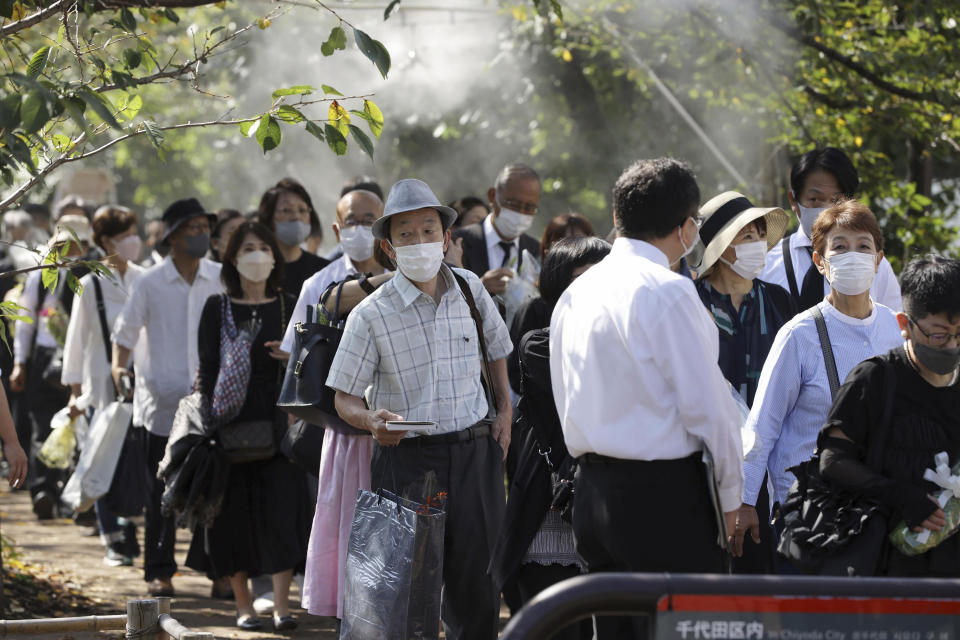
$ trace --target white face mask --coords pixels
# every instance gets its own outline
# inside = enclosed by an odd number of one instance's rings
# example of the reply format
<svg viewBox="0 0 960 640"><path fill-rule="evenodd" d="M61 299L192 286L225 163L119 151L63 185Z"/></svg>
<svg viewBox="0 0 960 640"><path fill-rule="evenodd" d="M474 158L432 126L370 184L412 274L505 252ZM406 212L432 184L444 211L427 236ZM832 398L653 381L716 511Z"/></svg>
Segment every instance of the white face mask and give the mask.
<svg viewBox="0 0 960 640"><path fill-rule="evenodd" d="M861 294L869 290L875 278L877 262L877 254L849 251L845 253L835 255L828 259L824 259L828 267L828 274L827 278L832 288L839 293L846 295L856 295Z"/></svg>
<svg viewBox="0 0 960 640"><path fill-rule="evenodd" d="M736 253L736 260L732 263L720 256L719 261L727 265L738 275L747 280L752 280L758 277L762 272L766 264L767 244L768 243L764 240L740 244L733 247Z"/></svg>
<svg viewBox="0 0 960 640"><path fill-rule="evenodd" d="M493 218L493 224L503 237L507 239L512 239L517 237L529 229L533 222L534 215L526 215L501 206L499 213Z"/></svg>
<svg viewBox="0 0 960 640"><path fill-rule="evenodd" d="M142 242L139 236L135 235L130 235L115 243L115 254L129 262L136 261L140 254Z"/></svg>
<svg viewBox="0 0 960 640"><path fill-rule="evenodd" d="M374 244L375 240L371 228L363 225L357 225L350 227L340 228L340 242L345 254L354 262L362 262L370 259L374 253Z"/></svg>
<svg viewBox="0 0 960 640"><path fill-rule="evenodd" d="M398 268L404 276L415 282L428 282L437 275L444 257L443 242L433 242L397 247L391 246L395 252Z"/></svg>
<svg viewBox="0 0 960 640"><path fill-rule="evenodd" d="M827 207L808 208L800 205L796 194L791 191L794 197L794 200L799 211L799 218L800 226L804 234L808 239L811 238L813 225L816 219Z"/></svg>
<svg viewBox="0 0 960 640"><path fill-rule="evenodd" d="M678 227L680 235L679 237L680 243L684 250L681 256L669 265L672 267L678 263L684 258L691 254L696 249L697 243L696 238L688 247L684 241L683 236L683 231L686 221Z"/></svg>
<svg viewBox="0 0 960 640"><path fill-rule="evenodd" d="M248 280L257 283L266 281L273 269L275 262L273 257L269 252L257 250L239 255L236 261L236 267L239 274Z"/></svg>

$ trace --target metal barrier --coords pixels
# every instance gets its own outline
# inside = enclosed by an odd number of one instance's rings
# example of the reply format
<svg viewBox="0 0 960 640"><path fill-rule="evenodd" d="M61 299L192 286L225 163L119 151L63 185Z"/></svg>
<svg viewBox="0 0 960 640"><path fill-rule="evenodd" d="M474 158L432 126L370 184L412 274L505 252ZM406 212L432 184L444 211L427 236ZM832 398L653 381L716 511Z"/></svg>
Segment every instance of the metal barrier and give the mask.
<svg viewBox="0 0 960 640"><path fill-rule="evenodd" d="M810 576L735 576L715 574L673 574L605 573L567 579L543 591L512 618L504 630L501 640L546 640L568 625L594 615L655 615L661 599L666 596L687 594L714 595L833 597L842 598L924 598L960 601L960 579L833 578Z"/></svg>
<svg viewBox="0 0 960 640"><path fill-rule="evenodd" d="M135 638L145 640L214 640L214 634L207 632L199 632L188 629L171 616L171 599L166 597L152 599L127 601L127 615L95 616L48 619L14 620L0 620L0 638L61 633L78 633L108 631L126 631L126 638Z"/></svg>

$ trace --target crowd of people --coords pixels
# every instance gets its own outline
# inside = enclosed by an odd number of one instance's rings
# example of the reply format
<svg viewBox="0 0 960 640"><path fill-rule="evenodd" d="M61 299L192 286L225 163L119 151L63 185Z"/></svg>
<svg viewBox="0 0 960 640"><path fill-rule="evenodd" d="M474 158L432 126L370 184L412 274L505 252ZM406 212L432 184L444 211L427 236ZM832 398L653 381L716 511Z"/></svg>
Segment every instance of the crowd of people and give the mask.
<svg viewBox="0 0 960 640"><path fill-rule="evenodd" d="M605 241L583 215L543 215L540 176L526 164L507 164L482 198L467 196L443 205L426 182L405 178L385 191L364 175L344 184L332 218L336 249L321 257L322 223L305 186L287 177L265 191L255 212L211 211L192 197L169 204L160 219L144 222L129 208L107 203L92 212L76 197L60 202L48 219L40 206L3 214L4 270L29 267L39 244L66 261L52 290L38 269L3 281L25 317L9 323L14 349L1 364L13 414L0 402L0 431L10 484L28 489L38 519L71 516L101 536L109 566L131 566L142 548L147 593L175 595L175 526L188 522L194 536L184 563L212 579L211 596L235 600L238 628L256 630L269 611L276 631L297 628L288 600L295 579L309 614L343 618L347 555L358 489L406 494L430 473L446 496L442 620L448 638L496 638L502 597L514 612L550 585L577 574L609 571L795 573L799 569L777 551L797 467L818 453L823 476L836 488L870 496L885 508L890 522L938 532L947 522L924 472L939 451L960 463L960 262L939 256L917 257L904 267L899 283L883 253L883 235L874 212L856 199L860 180L844 151L827 147L799 157L790 174L789 209L758 205L733 190L704 200L690 167L673 159L642 160L628 166L612 188L614 230ZM115 482L89 513L77 513L60 499L68 470L49 468L37 457L59 409L91 422L117 400L133 402L133 417L118 467L138 481ZM280 444L293 421L276 404L301 324L318 318L346 323L326 378L341 422L324 430L317 468L304 469L283 455ZM959 536L911 557L888 545L871 570L872 575L960 576ZM177 513L177 468L207 472L205 512L186 520ZM602 618L565 629L559 638L636 637L636 619ZM221 425L217 441L185 452L190 414ZM879 464L871 464L888 394L896 393ZM230 443L269 433L256 457ZM422 423L416 430L397 430L396 421ZM526 232L536 223L546 227L539 240ZM133 522L145 513L142 536Z"/></svg>

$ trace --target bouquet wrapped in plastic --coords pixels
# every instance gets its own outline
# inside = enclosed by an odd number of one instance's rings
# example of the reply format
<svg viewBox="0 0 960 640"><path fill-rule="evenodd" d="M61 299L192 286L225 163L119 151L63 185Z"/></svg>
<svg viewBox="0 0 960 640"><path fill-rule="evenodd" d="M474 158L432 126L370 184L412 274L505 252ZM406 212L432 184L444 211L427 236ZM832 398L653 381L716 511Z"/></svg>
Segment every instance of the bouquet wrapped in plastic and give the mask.
<svg viewBox="0 0 960 640"><path fill-rule="evenodd" d="M69 409L65 408L55 414L51 422L52 431L43 444L36 457L47 467L58 469L68 469L72 463L75 450L77 446L77 439L74 427L74 421L69 416Z"/></svg>
<svg viewBox="0 0 960 640"><path fill-rule="evenodd" d="M960 529L960 463L950 469L948 453L942 452L935 456L935 468L925 470L924 479L937 484L942 490L933 496L946 515L947 524L939 532L926 529L916 533L902 521L890 535L891 542L903 553L910 556L921 554L935 547Z"/></svg>

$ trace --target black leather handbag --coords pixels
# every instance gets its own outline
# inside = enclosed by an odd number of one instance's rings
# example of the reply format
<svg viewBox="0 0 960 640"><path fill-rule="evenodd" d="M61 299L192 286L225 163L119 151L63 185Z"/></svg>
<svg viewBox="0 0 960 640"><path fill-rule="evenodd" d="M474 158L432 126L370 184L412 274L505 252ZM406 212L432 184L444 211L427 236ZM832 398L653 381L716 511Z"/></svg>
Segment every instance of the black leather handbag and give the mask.
<svg viewBox="0 0 960 640"><path fill-rule="evenodd" d="M324 436L324 430L316 425L308 423L302 419L298 419L288 426L280 445L281 453L292 462L314 476L318 476Z"/></svg>
<svg viewBox="0 0 960 640"><path fill-rule="evenodd" d="M797 478L780 510L783 528L777 548L778 553L803 572L811 574L842 576L873 576L880 566L888 532L889 511L884 505L856 493L832 485L828 479L821 476L819 454L815 454L809 460L789 469ZM896 381L892 366L884 360L885 396L886 402L875 444L867 450L867 465L879 472L892 417L892 407ZM836 396L839 384L834 358L822 314L814 306L814 314L824 356L832 397Z"/></svg>
<svg viewBox="0 0 960 640"><path fill-rule="evenodd" d="M237 464L270 459L276 454L276 447L273 420L251 420L228 423L218 429L218 440L229 461L233 464Z"/></svg>
<svg viewBox="0 0 960 640"><path fill-rule="evenodd" d="M321 297L320 304L324 305L335 287L336 297L334 312L325 322L313 321L313 305L307 307L306 322L296 323L294 344L284 378L277 406L287 413L318 427L350 435L369 435L368 432L354 428L339 417L334 406L335 390L326 386L325 382L343 333L343 321L339 313L340 296L346 279L334 287L330 287Z"/></svg>

